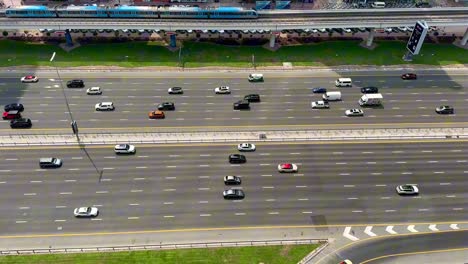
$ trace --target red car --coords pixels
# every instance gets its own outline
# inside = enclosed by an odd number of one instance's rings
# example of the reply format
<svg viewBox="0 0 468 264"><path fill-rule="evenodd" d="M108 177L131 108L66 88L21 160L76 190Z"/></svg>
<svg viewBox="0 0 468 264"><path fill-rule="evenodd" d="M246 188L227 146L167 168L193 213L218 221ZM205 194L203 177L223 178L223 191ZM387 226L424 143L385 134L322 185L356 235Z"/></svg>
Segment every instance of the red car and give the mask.
<svg viewBox="0 0 468 264"><path fill-rule="evenodd" d="M406 73L402 75L401 74L401 78L404 80L415 80L417 79L417 75L414 73Z"/></svg>
<svg viewBox="0 0 468 264"><path fill-rule="evenodd" d="M21 117L21 115L19 111L16 110L12 110L7 112L8 111L3 112L3 116L1 117L5 120L9 120L22 118Z"/></svg>

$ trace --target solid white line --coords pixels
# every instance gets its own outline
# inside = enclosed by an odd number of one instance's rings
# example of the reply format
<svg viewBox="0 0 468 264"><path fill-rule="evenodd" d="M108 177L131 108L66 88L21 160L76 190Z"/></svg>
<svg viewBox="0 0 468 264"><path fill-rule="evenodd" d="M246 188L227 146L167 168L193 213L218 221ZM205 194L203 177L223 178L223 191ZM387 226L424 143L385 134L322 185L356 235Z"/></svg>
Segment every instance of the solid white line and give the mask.
<svg viewBox="0 0 468 264"><path fill-rule="evenodd" d="M446 173L442 171L439 171L435 172L432 173L436 174L444 174Z"/></svg>
<svg viewBox="0 0 468 264"><path fill-rule="evenodd" d="M100 218L91 218L92 221L102 221L102 219Z"/></svg>
<svg viewBox="0 0 468 264"><path fill-rule="evenodd" d="M366 226L365 231L364 229L364 233L365 233L370 236L372 237L377 236L376 234L372 232L372 230L373 226Z"/></svg>
<svg viewBox="0 0 468 264"><path fill-rule="evenodd" d="M334 164L339 165L344 165L348 163L346 162L337 162Z"/></svg>
<svg viewBox="0 0 468 264"><path fill-rule="evenodd" d="M468 161L466 160L458 160L455 162L460 163L465 163Z"/></svg>
<svg viewBox="0 0 468 264"><path fill-rule="evenodd" d="M210 167L210 165L209 165L201 164L203 165L199 165L199 167Z"/></svg>
<svg viewBox="0 0 468 264"><path fill-rule="evenodd" d="M427 161L427 163L438 163L438 161Z"/></svg>
<svg viewBox="0 0 468 264"><path fill-rule="evenodd" d="M405 175L409 175L413 173L411 172L402 172L401 174Z"/></svg>
<svg viewBox="0 0 468 264"><path fill-rule="evenodd" d="M346 227L342 235L347 238L353 241L357 241L360 239L350 234L351 230L351 227Z"/></svg>
<svg viewBox="0 0 468 264"><path fill-rule="evenodd" d="M387 226L386 228L386 232L387 232L391 234L396 234L398 233L394 231L393 228L395 226Z"/></svg>
<svg viewBox="0 0 468 264"><path fill-rule="evenodd" d="M343 176L347 176L351 174L347 173L341 173L338 175Z"/></svg>
<svg viewBox="0 0 468 264"><path fill-rule="evenodd" d="M409 225L407 228L407 230L413 233L419 232L415 229L415 225Z"/></svg>
<svg viewBox="0 0 468 264"><path fill-rule="evenodd" d="M166 168L176 168L177 166L172 165L170 166L166 166Z"/></svg>
<svg viewBox="0 0 468 264"><path fill-rule="evenodd" d="M301 213L306 214L311 214L314 212L310 211L304 211Z"/></svg>
<svg viewBox="0 0 468 264"><path fill-rule="evenodd" d="M115 168L103 168L103 170L113 170Z"/></svg>
<svg viewBox="0 0 468 264"><path fill-rule="evenodd" d="M394 163L401 164L405 164L408 162L404 161L398 161Z"/></svg>
<svg viewBox="0 0 468 264"><path fill-rule="evenodd" d="M383 173L371 173L371 175L381 175Z"/></svg>
<svg viewBox="0 0 468 264"><path fill-rule="evenodd" d="M434 224L430 225L429 224L429 229L433 231L439 231L436 227L436 225Z"/></svg>
<svg viewBox="0 0 468 264"><path fill-rule="evenodd" d="M165 179L176 179L176 177L174 176L170 176L172 177L165 177Z"/></svg>

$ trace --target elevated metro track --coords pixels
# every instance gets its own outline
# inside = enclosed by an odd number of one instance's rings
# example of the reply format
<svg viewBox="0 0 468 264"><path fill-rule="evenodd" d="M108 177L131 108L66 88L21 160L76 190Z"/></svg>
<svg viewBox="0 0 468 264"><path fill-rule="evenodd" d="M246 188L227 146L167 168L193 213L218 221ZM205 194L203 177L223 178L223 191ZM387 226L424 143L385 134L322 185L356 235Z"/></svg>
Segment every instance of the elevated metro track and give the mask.
<svg viewBox="0 0 468 264"><path fill-rule="evenodd" d="M319 28L367 27L374 28L378 28L408 26L413 26L416 20L424 19L431 26L468 26L468 14L466 15L454 15L449 18L443 16L395 17L349 17L345 19L341 18L305 18L241 20L215 20L152 20L130 19L108 20L110 19L59 19L55 20L49 19L0 19L0 29L40 29L44 28L58 30L75 29L153 29L169 31L182 30L266 30L274 31Z"/></svg>
<svg viewBox="0 0 468 264"><path fill-rule="evenodd" d="M74 29L153 29L169 31L180 30L267 30L273 31L303 29L320 28L365 27L377 28L407 26L413 26L416 20L424 20L431 26L468 26L468 8L445 8L413 9L383 9L379 10L373 9L329 10L284 10L260 11L260 18L253 20L209 20L175 19L116 19L72 18L68 19L60 18L27 18L0 18L0 29L39 29L44 28L57 30Z"/></svg>

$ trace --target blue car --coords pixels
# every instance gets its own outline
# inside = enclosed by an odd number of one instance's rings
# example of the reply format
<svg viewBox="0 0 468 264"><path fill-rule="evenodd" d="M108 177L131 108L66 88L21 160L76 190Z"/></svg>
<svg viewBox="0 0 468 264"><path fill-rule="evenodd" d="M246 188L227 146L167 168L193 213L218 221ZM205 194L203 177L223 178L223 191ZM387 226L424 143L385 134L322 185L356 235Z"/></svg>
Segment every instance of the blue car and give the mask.
<svg viewBox="0 0 468 264"><path fill-rule="evenodd" d="M325 93L327 92L326 88L320 87L316 87L318 88L313 88L313 93Z"/></svg>

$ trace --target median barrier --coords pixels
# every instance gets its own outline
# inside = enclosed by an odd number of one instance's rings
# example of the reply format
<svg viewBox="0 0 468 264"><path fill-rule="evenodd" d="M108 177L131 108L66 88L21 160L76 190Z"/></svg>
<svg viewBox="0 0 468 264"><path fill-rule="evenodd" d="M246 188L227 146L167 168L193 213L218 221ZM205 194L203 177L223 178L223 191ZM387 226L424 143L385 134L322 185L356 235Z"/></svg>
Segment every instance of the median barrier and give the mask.
<svg viewBox="0 0 468 264"><path fill-rule="evenodd" d="M321 243L328 243L328 239L300 239L296 240L268 240L246 241L215 242L185 243L187 244L168 244L146 245L122 246L117 246L113 247L109 246L105 247L74 248L50 248L46 249L8 250L0 251L0 255L17 255L40 254L46 254L75 253L102 252L134 251L141 250L160 250L192 248L204 248L227 247L261 246L284 245L314 244Z"/></svg>

